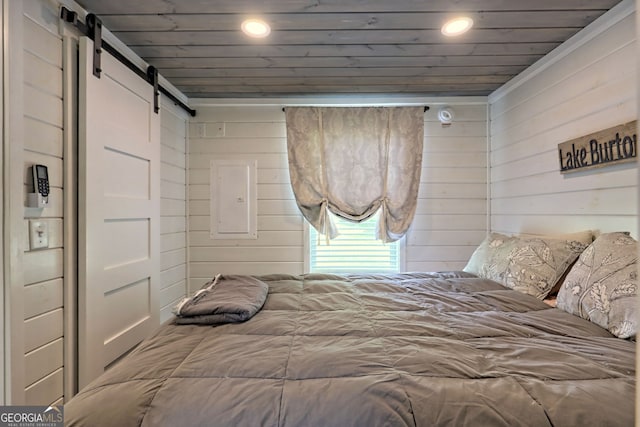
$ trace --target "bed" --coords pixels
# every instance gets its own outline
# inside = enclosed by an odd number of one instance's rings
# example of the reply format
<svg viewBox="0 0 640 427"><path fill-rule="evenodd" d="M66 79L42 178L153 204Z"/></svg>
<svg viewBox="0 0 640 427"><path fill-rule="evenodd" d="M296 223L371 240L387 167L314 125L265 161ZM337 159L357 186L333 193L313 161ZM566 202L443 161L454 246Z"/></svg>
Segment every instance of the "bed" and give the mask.
<svg viewBox="0 0 640 427"><path fill-rule="evenodd" d="M140 344L133 352L80 392L65 407L65 426L518 426L634 426L635 364L635 340L619 338L594 322L545 304L542 300L471 272L450 272L377 275L268 275L255 278L269 287L263 307L248 321L211 326L170 322Z"/></svg>

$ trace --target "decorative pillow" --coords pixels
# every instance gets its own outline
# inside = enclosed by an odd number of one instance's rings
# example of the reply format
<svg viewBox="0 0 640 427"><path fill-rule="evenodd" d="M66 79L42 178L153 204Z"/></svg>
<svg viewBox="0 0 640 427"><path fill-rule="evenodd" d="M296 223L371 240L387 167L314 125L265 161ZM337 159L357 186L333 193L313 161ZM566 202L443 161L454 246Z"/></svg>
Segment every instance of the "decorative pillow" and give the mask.
<svg viewBox="0 0 640 427"><path fill-rule="evenodd" d="M569 273L558 295L556 307L591 321L607 329L616 336L622 338L635 338L637 326L636 297L638 282L637 273L638 243L624 232L602 234L583 252Z"/></svg>
<svg viewBox="0 0 640 427"><path fill-rule="evenodd" d="M534 237L539 237L545 239L563 240L576 241L586 244L587 246L593 242L594 238L594 231L590 230L585 230L577 232L560 234L543 235Z"/></svg>
<svg viewBox="0 0 640 427"><path fill-rule="evenodd" d="M587 245L573 240L561 240L541 238L525 238L514 236L508 236L497 233L491 233L476 250L463 270L498 282L509 288L544 299L563 274L570 264L574 262Z"/></svg>
<svg viewBox="0 0 640 427"><path fill-rule="evenodd" d="M592 243L594 239L594 232L591 230L585 230L577 232L570 233L533 236L545 239L577 241L583 243L586 247ZM558 296L557 295L568 273L577 260L577 257L576 260L568 266L564 273L549 292L547 298ZM555 305L555 298L554 300L554 307Z"/></svg>

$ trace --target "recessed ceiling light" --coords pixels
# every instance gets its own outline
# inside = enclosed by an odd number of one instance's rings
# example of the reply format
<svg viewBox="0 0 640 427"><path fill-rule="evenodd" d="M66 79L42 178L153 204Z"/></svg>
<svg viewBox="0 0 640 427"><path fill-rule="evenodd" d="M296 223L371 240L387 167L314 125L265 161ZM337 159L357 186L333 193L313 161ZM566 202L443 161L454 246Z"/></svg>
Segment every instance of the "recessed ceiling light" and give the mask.
<svg viewBox="0 0 640 427"><path fill-rule="evenodd" d="M473 20L468 17L457 17L446 22L443 26L441 30L444 35L449 36L455 36L460 35L468 31L473 25Z"/></svg>
<svg viewBox="0 0 640 427"><path fill-rule="evenodd" d="M271 30L270 26L264 21L260 19L253 19L248 19L242 22L241 27L242 31L249 36L257 38L262 38L266 37L270 34Z"/></svg>

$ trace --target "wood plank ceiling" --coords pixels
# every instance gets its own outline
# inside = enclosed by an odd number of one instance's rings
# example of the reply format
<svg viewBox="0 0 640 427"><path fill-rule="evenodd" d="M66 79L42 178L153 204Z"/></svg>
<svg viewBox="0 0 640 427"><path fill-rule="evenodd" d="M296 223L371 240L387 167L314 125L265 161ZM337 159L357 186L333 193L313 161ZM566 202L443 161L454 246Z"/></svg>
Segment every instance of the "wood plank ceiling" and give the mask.
<svg viewBox="0 0 640 427"><path fill-rule="evenodd" d="M162 75L189 97L233 97L294 96L316 94L409 94L435 96L488 95L621 1L619 0L140 0L77 0L87 11L98 14L105 26L149 63L156 66ZM439 31L446 19L463 14L469 16L476 22L471 30L458 38L447 38ZM267 39L251 39L240 31L240 23L248 17L259 17L271 24L272 32Z"/></svg>

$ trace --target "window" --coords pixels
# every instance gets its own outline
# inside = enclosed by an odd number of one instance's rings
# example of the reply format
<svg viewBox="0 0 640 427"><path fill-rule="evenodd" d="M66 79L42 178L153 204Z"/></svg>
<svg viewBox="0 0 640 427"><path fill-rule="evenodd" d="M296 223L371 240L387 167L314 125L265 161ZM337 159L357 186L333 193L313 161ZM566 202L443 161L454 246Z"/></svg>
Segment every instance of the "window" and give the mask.
<svg viewBox="0 0 640 427"><path fill-rule="evenodd" d="M379 213L371 218L361 223L354 223L332 215L340 235L328 243L324 236L318 234L313 227L309 226L309 272L328 273L391 273L400 271L400 242L386 243L375 239L375 231Z"/></svg>

